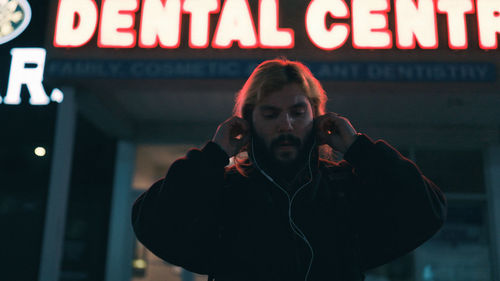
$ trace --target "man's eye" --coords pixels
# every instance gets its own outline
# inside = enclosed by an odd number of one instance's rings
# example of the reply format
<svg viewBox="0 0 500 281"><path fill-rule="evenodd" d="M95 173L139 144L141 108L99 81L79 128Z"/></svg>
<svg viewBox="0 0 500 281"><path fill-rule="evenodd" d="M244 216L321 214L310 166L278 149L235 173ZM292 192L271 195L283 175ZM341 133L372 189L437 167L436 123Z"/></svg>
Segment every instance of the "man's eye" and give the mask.
<svg viewBox="0 0 500 281"><path fill-rule="evenodd" d="M273 119L277 117L277 114L275 113L264 113L263 116L265 119Z"/></svg>
<svg viewBox="0 0 500 281"><path fill-rule="evenodd" d="M292 115L295 116L302 116L305 112L305 110L294 110L293 112L292 110Z"/></svg>

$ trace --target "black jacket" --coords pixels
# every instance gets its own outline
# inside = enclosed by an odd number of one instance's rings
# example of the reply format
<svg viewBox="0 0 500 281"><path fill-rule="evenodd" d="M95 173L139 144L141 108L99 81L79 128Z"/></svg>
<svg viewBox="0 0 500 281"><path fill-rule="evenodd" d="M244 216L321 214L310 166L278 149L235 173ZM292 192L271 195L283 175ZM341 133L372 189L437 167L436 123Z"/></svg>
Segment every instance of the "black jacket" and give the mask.
<svg viewBox="0 0 500 281"><path fill-rule="evenodd" d="M233 168L224 168L228 163L228 156L217 144L210 142L201 150L193 149L172 164L165 178L158 181L137 199L132 210L133 227L139 241L160 258L194 272L212 275L217 281L270 280L303 281L308 274L308 281L327 280L337 281L362 280L364 271L386 263L416 248L436 233L443 224L446 216L446 200L439 188L424 176L416 166L384 141L373 141L365 135L360 135L345 154L343 161L337 163L316 159L312 181L296 194L290 213L287 195L255 168L246 178ZM299 229L292 230L294 223ZM305 237L300 238L300 230Z"/></svg>

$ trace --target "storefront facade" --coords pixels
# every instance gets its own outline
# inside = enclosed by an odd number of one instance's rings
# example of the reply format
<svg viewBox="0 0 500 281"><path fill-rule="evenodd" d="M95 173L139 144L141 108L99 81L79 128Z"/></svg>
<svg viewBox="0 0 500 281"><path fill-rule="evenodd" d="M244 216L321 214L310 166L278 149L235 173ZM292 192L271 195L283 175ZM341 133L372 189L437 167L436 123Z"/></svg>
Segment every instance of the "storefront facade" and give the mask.
<svg viewBox="0 0 500 281"><path fill-rule="evenodd" d="M31 259L33 276L41 280L153 280L156 274L168 280L192 280L199 277L158 262L135 241L129 221L130 204L139 193L165 174L170 163L192 146L200 146L211 138L218 124L231 115L235 94L256 65L264 60L281 56L305 62L323 85L329 97L327 109L347 116L358 131L386 140L419 165L423 172L444 190L449 201L450 210L447 224L435 238L408 256L368 274L368 280L498 280L500 264L500 131L500 91L499 66L500 0L364 0L258 1L236 0L102 0L47 0L31 4L32 20L19 36L1 45L2 65L0 114L11 124L3 141L3 147L21 147L20 139L37 139L26 131L46 136L45 186L22 193L14 188L5 189L2 205L5 218L39 212L37 235L18 225L7 238L14 239L17 232L39 239L34 247L40 250ZM37 198L39 204L25 212L8 207L10 201L31 202L28 198ZM20 175L11 174L13 186ZM50 125L42 131L42 123ZM10 277L19 273L13 269Z"/></svg>

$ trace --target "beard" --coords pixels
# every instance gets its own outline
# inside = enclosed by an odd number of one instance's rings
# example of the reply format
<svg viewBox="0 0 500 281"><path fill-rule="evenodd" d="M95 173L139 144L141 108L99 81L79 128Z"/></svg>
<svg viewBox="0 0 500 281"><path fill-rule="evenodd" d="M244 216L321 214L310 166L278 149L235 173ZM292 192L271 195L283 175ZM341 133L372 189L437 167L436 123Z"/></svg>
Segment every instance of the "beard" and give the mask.
<svg viewBox="0 0 500 281"><path fill-rule="evenodd" d="M264 141L254 130L252 135L253 149L253 161L257 161L259 165L264 167L268 171L277 176L287 178L292 176L307 164L309 154L313 144L314 140L312 132L303 142L300 138L290 134L283 134L272 140L268 147Z"/></svg>

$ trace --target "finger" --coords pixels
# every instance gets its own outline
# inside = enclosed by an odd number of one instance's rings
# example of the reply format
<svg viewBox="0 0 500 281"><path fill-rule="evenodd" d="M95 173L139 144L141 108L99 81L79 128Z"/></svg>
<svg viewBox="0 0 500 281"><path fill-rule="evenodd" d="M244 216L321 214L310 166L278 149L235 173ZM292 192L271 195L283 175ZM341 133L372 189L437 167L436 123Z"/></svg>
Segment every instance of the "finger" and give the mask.
<svg viewBox="0 0 500 281"><path fill-rule="evenodd" d="M329 131L330 134L338 133L339 128L341 128L341 123L348 119L334 112L329 112L328 115L327 121L325 121L325 130Z"/></svg>
<svg viewBox="0 0 500 281"><path fill-rule="evenodd" d="M319 131L327 134L331 134L335 129L335 119L332 119L335 117L330 116L326 116L318 123L318 127Z"/></svg>
<svg viewBox="0 0 500 281"><path fill-rule="evenodd" d="M327 114L320 116L314 119L315 125L317 129L317 130L322 131L324 126L324 122L327 120L328 116L329 115L325 115Z"/></svg>
<svg viewBox="0 0 500 281"><path fill-rule="evenodd" d="M325 122L322 120L317 120L318 122L317 121L315 132L318 145L327 144L328 136L326 130L322 129L323 125L322 123Z"/></svg>
<svg viewBox="0 0 500 281"><path fill-rule="evenodd" d="M249 142L250 138L250 135L248 134L243 135L242 137L239 141L239 145L241 146L245 145Z"/></svg>
<svg viewBox="0 0 500 281"><path fill-rule="evenodd" d="M237 139L242 139L246 134L247 136L249 127L247 121L236 116L232 119L231 119L228 125L230 126L230 135L232 139L236 138Z"/></svg>
<svg viewBox="0 0 500 281"><path fill-rule="evenodd" d="M317 144L320 145L327 144L327 138L325 134L321 132L318 132L316 136Z"/></svg>
<svg viewBox="0 0 500 281"><path fill-rule="evenodd" d="M336 119L341 116L336 113L332 112L328 112L316 118L317 122L324 122L326 120L332 119Z"/></svg>

